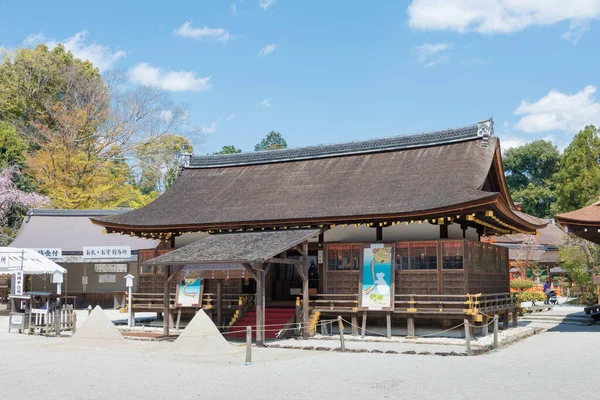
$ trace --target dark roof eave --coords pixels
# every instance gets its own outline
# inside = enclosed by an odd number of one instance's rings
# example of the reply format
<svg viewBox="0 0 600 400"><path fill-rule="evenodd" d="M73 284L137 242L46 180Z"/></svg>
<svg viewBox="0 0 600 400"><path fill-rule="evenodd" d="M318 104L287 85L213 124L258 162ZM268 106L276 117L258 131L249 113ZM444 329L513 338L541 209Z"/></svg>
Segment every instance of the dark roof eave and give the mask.
<svg viewBox="0 0 600 400"><path fill-rule="evenodd" d="M447 213L453 213L458 211L468 213L472 209L490 204L502 202L502 196L498 193L490 193L490 195L477 200L437 209L427 210L421 210L409 213L405 213L390 215L371 215L355 216L333 217L323 217L301 220L263 221L238 221L226 223L201 224L196 224L172 226L147 226L125 225L117 224L94 218L90 218L93 223L115 231L128 232L167 232L175 230L190 232L202 230L223 229L230 229L241 227L269 226L286 224L291 225L320 224L349 221L362 221L382 219L391 219L422 218L438 214ZM546 224L540 225L535 225L522 219L507 206L498 208L504 210L503 214L509 216L510 220L527 229L534 230L546 226Z"/></svg>

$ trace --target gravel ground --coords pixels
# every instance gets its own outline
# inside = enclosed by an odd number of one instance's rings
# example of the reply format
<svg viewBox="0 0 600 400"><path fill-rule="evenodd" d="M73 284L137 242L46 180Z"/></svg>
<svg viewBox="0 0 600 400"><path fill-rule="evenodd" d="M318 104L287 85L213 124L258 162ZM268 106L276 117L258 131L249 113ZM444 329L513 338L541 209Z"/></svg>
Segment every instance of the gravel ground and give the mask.
<svg viewBox="0 0 600 400"><path fill-rule="evenodd" d="M598 398L593 378L598 366L597 342L600 337L600 326L559 325L493 353L474 357L446 357L392 354L343 353L282 349L253 349L253 365L244 366L244 348L239 346L239 352L223 356L200 356L189 353L177 353L172 343L158 342L127 341L127 346L82 349L69 346L69 338L48 338L7 333L7 317L0 317L0 370L2 399L14 399L38 396L47 399L94 399L117 398L121 399L198 398L221 399L310 399L320 398L461 399L469 398L502 399L529 399L542 396L542 392L554 398L583 399Z"/></svg>

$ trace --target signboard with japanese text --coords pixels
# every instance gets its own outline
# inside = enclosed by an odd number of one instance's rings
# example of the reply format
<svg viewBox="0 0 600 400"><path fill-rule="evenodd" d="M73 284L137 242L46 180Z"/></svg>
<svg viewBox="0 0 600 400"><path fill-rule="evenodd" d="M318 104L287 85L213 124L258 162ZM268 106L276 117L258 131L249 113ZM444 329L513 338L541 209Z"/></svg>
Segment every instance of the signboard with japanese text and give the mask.
<svg viewBox="0 0 600 400"><path fill-rule="evenodd" d="M94 272L99 273L127 273L128 265L126 264L94 264Z"/></svg>
<svg viewBox="0 0 600 400"><path fill-rule="evenodd" d="M46 257L46 258L53 259L62 258L62 249L60 248L35 248L31 249L33 250Z"/></svg>
<svg viewBox="0 0 600 400"><path fill-rule="evenodd" d="M116 283L116 275L111 274L107 274L105 275L99 275L98 278L99 278L98 282L101 283Z"/></svg>
<svg viewBox="0 0 600 400"><path fill-rule="evenodd" d="M83 258L90 259L122 258L131 258L131 250L130 246L83 246Z"/></svg>
<svg viewBox="0 0 600 400"><path fill-rule="evenodd" d="M16 271L15 276L15 285L14 294L17 295L23 295L24 281L24 277L23 272L19 270L20 271Z"/></svg>
<svg viewBox="0 0 600 400"><path fill-rule="evenodd" d="M0 254L0 267L7 268L8 268L8 254Z"/></svg>

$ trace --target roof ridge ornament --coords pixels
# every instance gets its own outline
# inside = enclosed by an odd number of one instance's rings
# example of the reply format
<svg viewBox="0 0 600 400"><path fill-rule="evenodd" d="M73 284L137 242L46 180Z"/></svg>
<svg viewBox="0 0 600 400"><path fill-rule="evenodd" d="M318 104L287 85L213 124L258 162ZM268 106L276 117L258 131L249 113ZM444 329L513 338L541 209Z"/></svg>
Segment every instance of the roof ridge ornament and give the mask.
<svg viewBox="0 0 600 400"><path fill-rule="evenodd" d="M488 146L489 138L494 136L493 119L491 118L487 120L482 121L477 124L477 136L482 138L482 144L485 148Z"/></svg>
<svg viewBox="0 0 600 400"><path fill-rule="evenodd" d="M185 168L189 167L191 159L193 155L193 153L181 153L180 155L179 166L178 170L177 177L179 177Z"/></svg>

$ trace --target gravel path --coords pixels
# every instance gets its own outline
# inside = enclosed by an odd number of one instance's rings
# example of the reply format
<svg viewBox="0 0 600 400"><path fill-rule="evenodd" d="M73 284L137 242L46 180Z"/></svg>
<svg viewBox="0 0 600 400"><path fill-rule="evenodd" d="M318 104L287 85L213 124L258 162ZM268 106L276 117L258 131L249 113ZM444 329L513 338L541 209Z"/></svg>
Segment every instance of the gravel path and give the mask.
<svg viewBox="0 0 600 400"><path fill-rule="evenodd" d="M241 346L238 353L217 357L175 353L173 343L127 341L127 346L84 349L69 347L68 338L61 339L7 334L7 317L0 317L0 374L2 399L14 399L38 396L47 399L160 399L168 398L249 399L324 399L328 398L413 399L527 399L544 397L578 399L597 399L597 391L592 383L600 361L597 348L600 338L600 326L558 326L493 353L474 357L450 357L385 354L342 353L281 349L253 349L253 366L244 366L244 350Z"/></svg>

